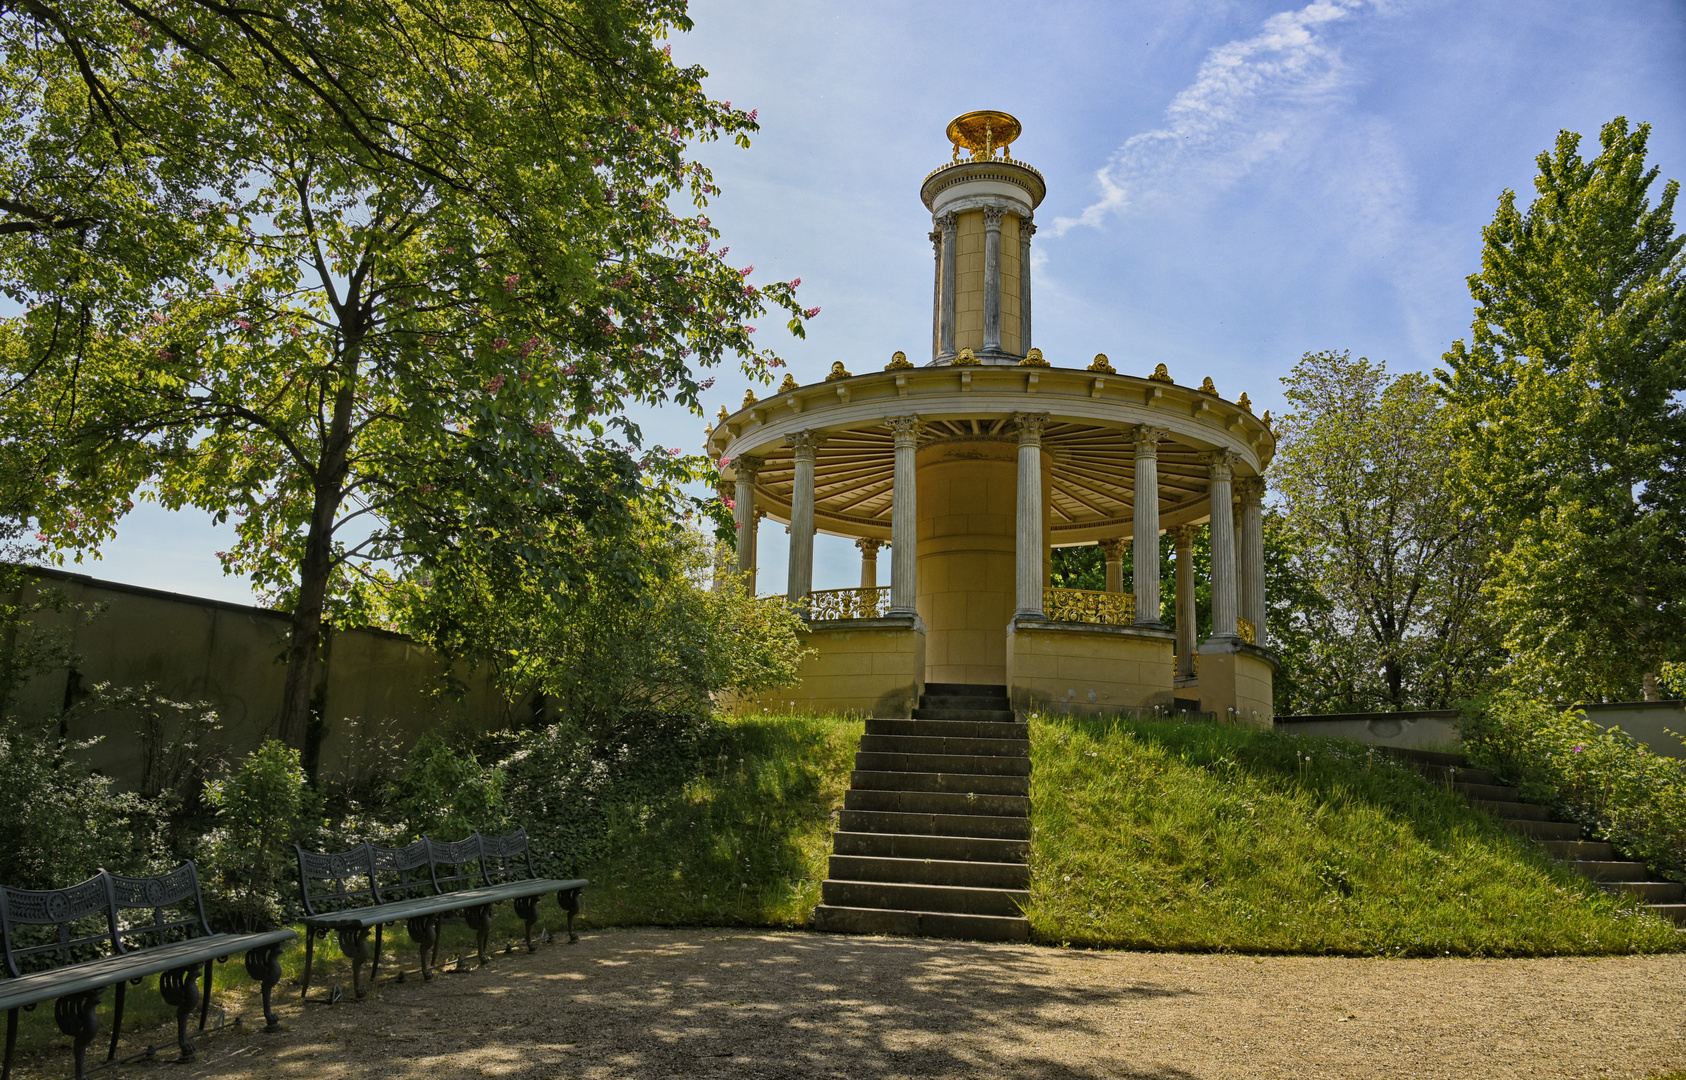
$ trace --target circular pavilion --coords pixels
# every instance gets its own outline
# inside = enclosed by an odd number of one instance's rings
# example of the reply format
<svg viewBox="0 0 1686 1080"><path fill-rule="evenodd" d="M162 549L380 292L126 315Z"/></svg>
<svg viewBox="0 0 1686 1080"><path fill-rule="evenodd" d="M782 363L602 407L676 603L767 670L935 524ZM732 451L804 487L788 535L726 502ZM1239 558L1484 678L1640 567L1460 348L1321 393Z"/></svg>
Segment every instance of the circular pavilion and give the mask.
<svg viewBox="0 0 1686 1080"><path fill-rule="evenodd" d="M1212 384L1178 385L1160 363L1151 372L1119 373L1102 354L1083 366L1055 366L1032 346L1030 246L1045 185L1040 173L1010 156L1021 126L1005 113L976 111L948 125L955 158L926 177L920 195L933 216L933 325L929 364L917 367L898 351L882 369L851 371L840 361L822 383L800 387L790 375L775 395L722 415L706 436L738 520L737 572L754 582L757 522L762 515L790 525L788 598L805 609L809 647L799 686L770 692L767 703L906 718L929 682L1005 685L1016 708L1114 712L1188 707L1268 725L1275 658L1264 646L1263 475L1276 445L1267 417L1254 417L1245 394L1226 401ZM815 530L855 539L863 557L859 589L811 590ZM1106 592L1048 588L1053 547L1098 543L1106 550ZM1196 528L1210 528L1212 636L1197 643L1192 547ZM1159 536L1168 530L1176 544L1175 633L1161 622ZM1133 544L1133 580L1127 590L1120 573L1124 546ZM877 553L890 547L889 585L878 585Z"/></svg>

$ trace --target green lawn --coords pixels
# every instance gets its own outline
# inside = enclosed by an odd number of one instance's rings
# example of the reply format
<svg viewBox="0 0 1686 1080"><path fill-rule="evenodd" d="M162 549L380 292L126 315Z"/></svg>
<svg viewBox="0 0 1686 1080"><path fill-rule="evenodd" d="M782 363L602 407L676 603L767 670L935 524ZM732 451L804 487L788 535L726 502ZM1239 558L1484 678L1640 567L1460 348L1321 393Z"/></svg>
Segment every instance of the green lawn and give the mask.
<svg viewBox="0 0 1686 1080"><path fill-rule="evenodd" d="M1686 933L1600 890L1414 771L1350 743L1185 721L1104 721L1038 717L1032 719L1032 886L1028 914L1037 940L1173 950L1408 956L1527 956L1675 950L1686 947Z"/></svg>

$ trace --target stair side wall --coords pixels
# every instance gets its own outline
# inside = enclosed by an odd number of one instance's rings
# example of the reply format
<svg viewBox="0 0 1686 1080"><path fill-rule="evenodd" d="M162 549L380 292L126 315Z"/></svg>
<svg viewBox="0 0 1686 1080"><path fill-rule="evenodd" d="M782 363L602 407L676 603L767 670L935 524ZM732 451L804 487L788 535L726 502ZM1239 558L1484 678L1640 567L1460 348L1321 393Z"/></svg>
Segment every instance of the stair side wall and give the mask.
<svg viewBox="0 0 1686 1080"><path fill-rule="evenodd" d="M926 634L922 624L909 617L812 623L798 635L803 646L812 651L801 661L798 684L738 698L734 704L739 711L812 714L851 714L882 718L910 718L925 688Z"/></svg>

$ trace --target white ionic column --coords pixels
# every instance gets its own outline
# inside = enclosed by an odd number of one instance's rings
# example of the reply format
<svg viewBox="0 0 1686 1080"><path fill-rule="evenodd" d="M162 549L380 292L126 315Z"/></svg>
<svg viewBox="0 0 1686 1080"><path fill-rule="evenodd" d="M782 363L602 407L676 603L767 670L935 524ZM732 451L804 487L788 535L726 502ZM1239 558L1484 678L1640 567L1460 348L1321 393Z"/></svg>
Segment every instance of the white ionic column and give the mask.
<svg viewBox="0 0 1686 1080"><path fill-rule="evenodd" d="M1016 611L1018 615L1043 617L1043 502L1041 456L1041 434L1047 415L1015 414L1013 420L1018 436L1016 559Z"/></svg>
<svg viewBox="0 0 1686 1080"><path fill-rule="evenodd" d="M1264 477L1245 477L1235 482L1242 512L1239 542L1240 595L1239 606L1241 615L1254 625L1256 644L1264 645L1266 607L1266 597L1264 577L1264 549L1262 531L1262 501L1265 491Z"/></svg>
<svg viewBox="0 0 1686 1080"><path fill-rule="evenodd" d="M794 480L792 491L787 600L806 611L808 595L812 590L812 580L815 520L815 463L818 440L810 430L787 436L786 443L793 448Z"/></svg>
<svg viewBox="0 0 1686 1080"><path fill-rule="evenodd" d="M1223 450L1207 454L1204 459L1208 467L1209 485L1212 617L1213 621L1211 640L1235 640L1237 636L1237 595L1235 542L1232 509L1231 481L1237 456L1233 451Z"/></svg>
<svg viewBox="0 0 1686 1080"><path fill-rule="evenodd" d="M942 325L943 235L941 231L935 229L929 233L929 239L933 242L934 260L933 319L932 359L935 360L940 354L942 346Z"/></svg>
<svg viewBox="0 0 1686 1080"><path fill-rule="evenodd" d="M1027 356L1032 345L1031 332L1031 285L1030 258L1031 238L1036 230L1034 223L1027 219L1020 218L1020 237L1021 253L1019 269L1020 275L1020 353Z"/></svg>
<svg viewBox="0 0 1686 1080"><path fill-rule="evenodd" d="M855 545L861 552L860 589L877 589L877 555L883 545L883 541L867 538L856 539Z"/></svg>
<svg viewBox="0 0 1686 1080"><path fill-rule="evenodd" d="M1001 341L1001 224L1006 210L987 207L984 211L985 237L984 266L984 330L982 351L986 354L999 354Z"/></svg>
<svg viewBox="0 0 1686 1080"><path fill-rule="evenodd" d="M1175 587L1177 676L1183 678L1194 677L1194 656L1196 649L1198 614L1193 559L1194 526L1182 525L1171 530L1175 557Z"/></svg>
<svg viewBox="0 0 1686 1080"><path fill-rule="evenodd" d="M887 418L886 424L894 433L894 470L893 477L891 597L889 614L903 616L916 616L917 582L917 532L916 451L921 422L916 415Z"/></svg>
<svg viewBox="0 0 1686 1080"><path fill-rule="evenodd" d="M763 463L761 458L743 454L731 463L736 475L735 498L735 515L737 526L737 573L747 589L753 594L756 559L756 526L758 520L755 509L754 480Z"/></svg>
<svg viewBox="0 0 1686 1080"><path fill-rule="evenodd" d="M1105 572L1105 591L1112 593L1122 592L1122 554L1129 540L1120 537L1100 540L1099 545L1103 549Z"/></svg>
<svg viewBox="0 0 1686 1080"><path fill-rule="evenodd" d="M940 309L938 318L940 346L939 359L953 360L957 353L955 342L956 326L956 284L957 224L955 214L944 214L934 220L941 233L941 286Z"/></svg>
<svg viewBox="0 0 1686 1080"><path fill-rule="evenodd" d="M1133 435L1135 478L1133 520L1133 582L1136 601L1136 625L1158 627L1163 625L1160 615L1159 504L1157 469L1157 445L1170 434L1166 429L1139 424Z"/></svg>

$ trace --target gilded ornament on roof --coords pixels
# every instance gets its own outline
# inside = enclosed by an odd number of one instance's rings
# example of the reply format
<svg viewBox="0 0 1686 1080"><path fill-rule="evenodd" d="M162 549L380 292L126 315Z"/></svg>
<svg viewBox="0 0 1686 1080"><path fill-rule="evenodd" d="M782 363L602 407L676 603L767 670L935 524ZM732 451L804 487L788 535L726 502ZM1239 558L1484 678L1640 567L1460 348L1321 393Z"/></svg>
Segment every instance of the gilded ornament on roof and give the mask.
<svg viewBox="0 0 1686 1080"><path fill-rule="evenodd" d="M890 363L886 366L885 370L889 370L903 368L911 368L914 366L907 358L905 352L899 350L893 353Z"/></svg>
<svg viewBox="0 0 1686 1080"><path fill-rule="evenodd" d="M1023 360L1019 362L1020 366L1047 367L1052 366L1044 358L1042 352L1039 348L1031 348Z"/></svg>
<svg viewBox="0 0 1686 1080"><path fill-rule="evenodd" d="M1171 383L1174 381L1168 372L1166 364L1162 363L1157 365L1152 374L1148 376L1149 380Z"/></svg>
<svg viewBox="0 0 1686 1080"><path fill-rule="evenodd" d="M1203 381L1199 389L1200 392L1214 396L1219 396L1212 378L1208 376Z"/></svg>
<svg viewBox="0 0 1686 1080"><path fill-rule="evenodd" d="M973 350L969 347L960 348L958 355L951 362L951 366L978 366L980 363L975 357Z"/></svg>
<svg viewBox="0 0 1686 1080"><path fill-rule="evenodd" d="M1246 392L1242 392L1235 403L1250 413L1251 411L1251 402Z"/></svg>
<svg viewBox="0 0 1686 1080"><path fill-rule="evenodd" d="M851 373L847 371L841 361L833 362L830 372L826 377L827 382L851 377Z"/></svg>
<svg viewBox="0 0 1686 1080"><path fill-rule="evenodd" d="M746 391L741 407L746 408L756 403L757 399L752 389Z"/></svg>
<svg viewBox="0 0 1686 1080"><path fill-rule="evenodd" d="M959 161L962 148L968 151L970 160L985 161L994 159L996 149L1001 151L1000 160L1011 161L1010 151L1006 148L1020 135L1022 129L1018 120L1005 112L983 110L965 113L949 123L946 135L954 145L953 161Z"/></svg>
<svg viewBox="0 0 1686 1080"><path fill-rule="evenodd" d="M1105 353L1097 353L1087 369L1092 372L1103 373L1116 373Z"/></svg>
<svg viewBox="0 0 1686 1080"><path fill-rule="evenodd" d="M783 393L798 389L798 384L791 373L786 373L784 379L779 388L779 393Z"/></svg>
<svg viewBox="0 0 1686 1080"><path fill-rule="evenodd" d="M724 423L729 414L726 406L722 405L720 409L717 417L720 422Z"/></svg>

